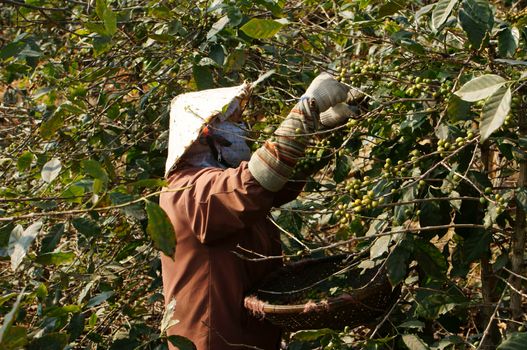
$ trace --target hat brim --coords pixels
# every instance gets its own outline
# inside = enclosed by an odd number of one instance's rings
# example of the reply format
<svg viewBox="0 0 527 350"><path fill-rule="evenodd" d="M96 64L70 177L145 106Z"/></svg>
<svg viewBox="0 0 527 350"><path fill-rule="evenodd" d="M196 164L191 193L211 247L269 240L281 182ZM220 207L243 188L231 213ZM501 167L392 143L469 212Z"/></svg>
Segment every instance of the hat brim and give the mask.
<svg viewBox="0 0 527 350"><path fill-rule="evenodd" d="M251 90L251 84L245 83L238 86L205 90L178 95L171 101L170 114L168 154L165 169L165 177L169 174L171 170L195 141L199 138L201 132L204 126L218 118L225 120L239 107L243 105L249 97Z"/></svg>

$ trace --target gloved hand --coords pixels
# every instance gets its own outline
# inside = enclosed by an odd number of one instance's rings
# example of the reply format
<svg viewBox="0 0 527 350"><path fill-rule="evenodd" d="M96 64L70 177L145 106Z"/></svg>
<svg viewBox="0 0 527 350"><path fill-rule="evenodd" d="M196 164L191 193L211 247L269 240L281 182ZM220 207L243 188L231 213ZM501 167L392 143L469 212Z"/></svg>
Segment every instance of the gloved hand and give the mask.
<svg viewBox="0 0 527 350"><path fill-rule="evenodd" d="M364 99L365 95L357 90L350 89L347 95L346 102L342 102L337 104L325 111L321 113L319 117L320 123L323 127L328 128L334 128L340 126L344 124L351 118L355 118L359 114L359 110L358 106L361 102Z"/></svg>
<svg viewBox="0 0 527 350"><path fill-rule="evenodd" d="M339 103L346 101L348 94L349 88L335 79L329 73L321 73L313 80L302 97L313 98L318 109L318 112L321 113L325 111Z"/></svg>
<svg viewBox="0 0 527 350"><path fill-rule="evenodd" d="M351 111L348 106L338 106L334 109L328 110L332 107L347 100L349 88L336 80L330 74L324 73L316 77L310 85L306 92L274 133L273 138L266 141L264 145L254 152L248 164L249 170L260 185L270 191L275 192L279 191L292 176L296 164L304 155L306 146L312 134L317 131L319 122L323 122L320 113L328 111L323 120L329 125L322 125L329 128L331 125L351 116Z"/></svg>
<svg viewBox="0 0 527 350"><path fill-rule="evenodd" d="M356 114L355 110L348 104L343 102L336 105L330 108L324 112L320 114L320 124L325 128L329 129L337 127L346 123L348 120L350 118Z"/></svg>

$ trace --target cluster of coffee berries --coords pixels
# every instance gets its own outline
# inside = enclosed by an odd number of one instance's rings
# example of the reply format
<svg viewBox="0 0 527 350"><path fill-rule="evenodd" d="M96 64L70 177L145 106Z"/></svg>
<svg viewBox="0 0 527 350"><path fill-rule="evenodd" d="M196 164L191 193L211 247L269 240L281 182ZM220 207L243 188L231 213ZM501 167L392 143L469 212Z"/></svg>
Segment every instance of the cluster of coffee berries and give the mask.
<svg viewBox="0 0 527 350"><path fill-rule="evenodd" d="M402 160L398 160L397 164L393 164L391 159L390 158L386 158L383 168L383 172L382 177L386 179L396 177L404 177L408 175L410 169L411 169L408 164L404 164L406 163Z"/></svg>
<svg viewBox="0 0 527 350"><path fill-rule="evenodd" d="M437 143L437 147L436 149L439 153L441 157L445 156L450 152L454 151L459 148L464 146L467 142L474 138L474 134L472 130L468 130L465 137L458 137L454 140L444 139L439 139Z"/></svg>
<svg viewBox="0 0 527 350"><path fill-rule="evenodd" d="M491 187L486 187L484 191L485 196L494 202L496 206L496 213L499 215L505 211L507 207L507 200L502 195L498 193L494 194ZM480 202L483 204L487 203L487 199L483 196L480 197Z"/></svg>
<svg viewBox="0 0 527 350"><path fill-rule="evenodd" d="M439 99L445 98L449 98L452 94L453 82L451 81L445 81L440 85L439 89L435 91L432 95L435 98L441 98Z"/></svg>

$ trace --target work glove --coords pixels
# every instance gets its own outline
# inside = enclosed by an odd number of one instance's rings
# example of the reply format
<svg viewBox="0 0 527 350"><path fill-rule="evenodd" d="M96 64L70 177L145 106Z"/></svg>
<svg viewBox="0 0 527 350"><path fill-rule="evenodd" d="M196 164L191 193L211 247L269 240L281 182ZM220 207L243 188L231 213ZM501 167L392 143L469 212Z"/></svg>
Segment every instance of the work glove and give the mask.
<svg viewBox="0 0 527 350"><path fill-rule="evenodd" d="M335 79L329 73L321 73L313 80L302 97L305 98L313 98L320 114L325 111L339 103L347 101L349 88Z"/></svg>
<svg viewBox="0 0 527 350"><path fill-rule="evenodd" d="M359 115L359 110L358 106L364 99L365 95L357 90L352 89L348 92L347 96L346 101L337 104L323 112L319 115L320 123L324 129L329 129L334 128L345 124L351 118L355 118Z"/></svg>
<svg viewBox="0 0 527 350"><path fill-rule="evenodd" d="M349 88L336 80L330 74L322 73L314 79L300 100L291 111L288 116L277 129L272 138L266 141L252 156L248 164L249 170L260 185L270 191L275 192L279 191L292 176L296 163L304 156L306 147L310 139L319 128L321 123L320 113L328 111L324 118L324 122L329 123L323 127L331 127L331 125L351 116L351 110L347 111L346 106L339 106L332 110L329 109L347 100Z"/></svg>

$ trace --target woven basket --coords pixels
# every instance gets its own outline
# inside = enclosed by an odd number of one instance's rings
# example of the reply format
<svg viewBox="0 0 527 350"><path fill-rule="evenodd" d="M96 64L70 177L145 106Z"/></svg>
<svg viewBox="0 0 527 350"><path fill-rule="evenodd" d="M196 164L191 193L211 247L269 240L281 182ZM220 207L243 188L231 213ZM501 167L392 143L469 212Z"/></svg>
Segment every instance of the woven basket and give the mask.
<svg viewBox="0 0 527 350"><path fill-rule="evenodd" d="M366 270L363 274L361 269L354 266L345 255L306 259L286 265L266 278L256 291L247 296L244 301L244 305L252 314L265 319L287 331L324 328L341 329L347 326L352 327L373 324L388 311L397 299L400 293L400 286L392 287L387 277L385 270L378 267ZM326 281L331 277L337 275L344 279L346 286L346 293L331 297L329 291L324 291ZM313 300L307 299L314 288L317 288L319 299Z"/></svg>

